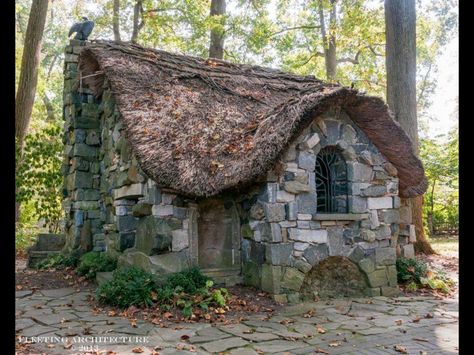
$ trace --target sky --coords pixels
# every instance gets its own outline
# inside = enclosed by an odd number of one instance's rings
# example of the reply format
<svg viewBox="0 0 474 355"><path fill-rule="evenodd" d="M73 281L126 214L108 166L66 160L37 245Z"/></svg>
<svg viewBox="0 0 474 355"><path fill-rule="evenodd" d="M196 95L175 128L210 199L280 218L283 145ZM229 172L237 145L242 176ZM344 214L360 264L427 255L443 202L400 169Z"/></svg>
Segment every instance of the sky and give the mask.
<svg viewBox="0 0 474 355"><path fill-rule="evenodd" d="M442 53L438 58L437 63L438 68L437 79L438 84L435 92L432 97L432 105L428 111L428 115L433 118L428 124L428 136L433 137L437 135L446 133L458 122L458 116L455 112L459 90L458 86L459 80L458 60L459 55L458 46L458 35L449 42Z"/></svg>

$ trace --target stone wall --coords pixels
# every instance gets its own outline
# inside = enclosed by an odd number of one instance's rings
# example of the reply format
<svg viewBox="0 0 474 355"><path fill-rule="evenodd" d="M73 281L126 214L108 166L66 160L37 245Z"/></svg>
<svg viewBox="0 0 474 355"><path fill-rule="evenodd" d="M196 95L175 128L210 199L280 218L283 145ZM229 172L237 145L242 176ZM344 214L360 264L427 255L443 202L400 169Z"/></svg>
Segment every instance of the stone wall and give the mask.
<svg viewBox="0 0 474 355"><path fill-rule="evenodd" d="M66 48L64 99L64 136L65 150L63 170L65 184L63 205L66 213L67 251L74 249L104 251L118 257L121 264L137 264L150 271L161 273L180 271L193 263L192 257L189 251L190 234L194 231L189 221L193 218L193 201L188 201L170 190L162 190L150 179L141 170L122 129L122 121L107 81L105 82L103 95L98 99L94 98L90 90L77 79L77 56L86 43L78 41L71 41L71 45Z"/></svg>
<svg viewBox="0 0 474 355"><path fill-rule="evenodd" d="M295 301L299 299L302 283L320 282L316 280L309 280L310 271L315 269L320 262L331 256L343 256L359 267L355 269L363 273L368 286L366 292L371 295L389 295L397 292L397 284L395 263L398 247L403 255L412 257L413 251L414 229L410 219L410 206L402 206L398 193L398 181L396 168L387 162L365 135L343 111L334 110L318 118L289 147L273 171L268 174L267 181L250 209L248 224L243 227L245 240L243 244L243 271L246 282L276 295L276 299ZM349 213L327 214L317 213L315 171L316 154L325 146L338 146L347 165Z"/></svg>

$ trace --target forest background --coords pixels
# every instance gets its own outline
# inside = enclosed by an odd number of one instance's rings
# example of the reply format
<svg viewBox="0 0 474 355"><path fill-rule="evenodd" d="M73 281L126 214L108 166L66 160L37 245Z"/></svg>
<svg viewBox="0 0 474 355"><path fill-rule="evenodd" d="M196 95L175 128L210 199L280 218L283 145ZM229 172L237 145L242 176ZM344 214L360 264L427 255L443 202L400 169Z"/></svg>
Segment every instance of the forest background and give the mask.
<svg viewBox="0 0 474 355"><path fill-rule="evenodd" d="M96 23L90 38L132 41L141 45L189 55L221 57L232 62L267 66L302 75L313 75L321 79L340 83L385 98L386 92L384 2L379 0L106 0L50 0L43 34L37 85L30 124L26 133L22 158L17 158L16 181L16 198L21 207L16 229L16 248L20 252L33 243L38 232L59 232L61 225L62 174L61 167L63 156L62 132L63 70L64 48L68 43L68 29L84 15ZM424 197L423 216L426 237L432 237L441 233L458 233L458 93L457 80L458 2L454 0L416 0L417 109L420 154L430 184ZM16 86L19 81L25 37L32 0L16 0Z"/></svg>

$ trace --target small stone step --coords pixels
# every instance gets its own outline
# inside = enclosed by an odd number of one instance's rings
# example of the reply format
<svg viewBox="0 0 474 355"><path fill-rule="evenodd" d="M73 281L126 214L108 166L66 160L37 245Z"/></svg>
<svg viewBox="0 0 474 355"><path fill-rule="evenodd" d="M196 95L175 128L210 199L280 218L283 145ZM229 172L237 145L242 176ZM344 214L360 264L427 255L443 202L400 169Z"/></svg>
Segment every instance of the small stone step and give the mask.
<svg viewBox="0 0 474 355"><path fill-rule="evenodd" d="M62 250L65 244L65 236L62 234L45 233L41 234L38 234L36 245L31 249L39 251L58 251Z"/></svg>
<svg viewBox="0 0 474 355"><path fill-rule="evenodd" d="M230 275L228 276L213 276L212 279L213 279L216 286L223 286L227 287L232 286L243 283L243 277L240 275Z"/></svg>
<svg viewBox="0 0 474 355"><path fill-rule="evenodd" d="M37 268L37 265L42 261L46 259L52 255L60 254L62 252L58 251L46 251L28 250L28 255L27 268Z"/></svg>

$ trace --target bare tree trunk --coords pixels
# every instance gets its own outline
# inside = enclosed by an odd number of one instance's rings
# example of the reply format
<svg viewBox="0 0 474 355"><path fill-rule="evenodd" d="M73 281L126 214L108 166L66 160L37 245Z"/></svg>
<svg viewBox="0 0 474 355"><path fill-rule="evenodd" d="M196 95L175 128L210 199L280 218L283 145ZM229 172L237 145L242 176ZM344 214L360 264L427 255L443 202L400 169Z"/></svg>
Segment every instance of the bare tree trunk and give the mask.
<svg viewBox="0 0 474 355"><path fill-rule="evenodd" d="M54 108L50 100L46 94L44 94L42 98L47 112L47 120L51 122L54 122L55 118L54 112Z"/></svg>
<svg viewBox="0 0 474 355"><path fill-rule="evenodd" d="M387 102L395 117L412 141L415 154L419 153L418 131L416 107L416 21L415 0L385 0L386 46L387 93ZM423 195L412 199L412 219L415 226L417 240L414 245L416 251L433 255L434 251L426 239L423 228L423 217L422 213Z"/></svg>
<svg viewBox="0 0 474 355"><path fill-rule="evenodd" d="M224 49L224 34L221 30L215 29L211 29L210 40L209 53L209 57L212 58L223 59ZM226 4L225 0L212 0L211 2L210 15L213 16L225 15L226 9Z"/></svg>
<svg viewBox="0 0 474 355"><path fill-rule="evenodd" d="M139 32L143 26L144 24L143 20L141 17L143 13L143 0L137 0L134 7L133 24L133 28L132 32L131 41L132 43L136 43Z"/></svg>
<svg viewBox="0 0 474 355"><path fill-rule="evenodd" d="M35 0L32 4L28 21L27 29L24 38L24 43L19 81L17 91L15 103L15 134L20 150L20 161L23 150L25 137L27 133L31 117L36 91L38 75L38 68L40 61L42 39L46 20L48 5L48 0ZM20 217L20 202L15 202L15 222L18 222Z"/></svg>
<svg viewBox="0 0 474 355"><path fill-rule="evenodd" d="M324 54L326 70L326 76L329 81L334 81L336 77L337 69L337 59L336 54L337 52L335 32L336 28L336 0L331 0L331 9L329 21L329 34L326 30L326 24L325 26L323 7L322 0L319 0L319 16L320 26L324 50Z"/></svg>
<svg viewBox="0 0 474 355"><path fill-rule="evenodd" d="M113 22L112 20L113 27L114 41L121 41L120 30L119 18L120 14L120 1L118 0L114 0L113 3Z"/></svg>
<svg viewBox="0 0 474 355"><path fill-rule="evenodd" d="M35 97L38 75L38 69L40 61L42 39L46 20L48 5L48 0L34 0L32 4L25 37L19 81L16 97L15 108L15 134L18 140L19 147L23 147L30 120Z"/></svg>
<svg viewBox="0 0 474 355"><path fill-rule="evenodd" d="M433 236L434 232L433 218L434 210L434 193L436 182L436 178L433 182L432 189L431 187L430 206L430 210L427 217L428 219L428 225L429 231L431 236Z"/></svg>

